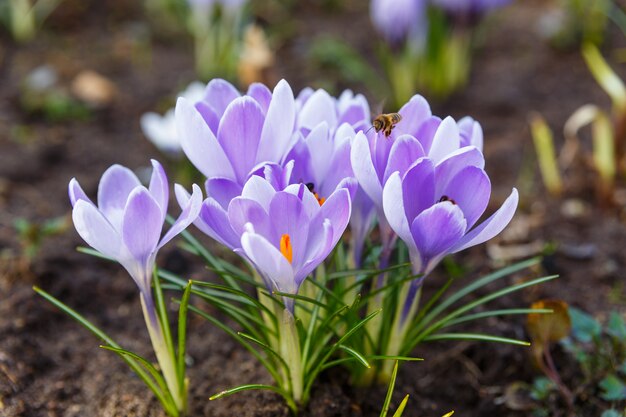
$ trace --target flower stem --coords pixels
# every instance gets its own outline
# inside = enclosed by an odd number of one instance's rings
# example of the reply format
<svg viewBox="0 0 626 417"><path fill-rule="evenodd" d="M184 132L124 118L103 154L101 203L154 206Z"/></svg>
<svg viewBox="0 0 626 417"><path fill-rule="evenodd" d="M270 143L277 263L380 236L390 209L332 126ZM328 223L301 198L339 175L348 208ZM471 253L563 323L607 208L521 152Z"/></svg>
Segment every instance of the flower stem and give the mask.
<svg viewBox="0 0 626 417"><path fill-rule="evenodd" d="M174 349L172 345L166 339L161 322L158 317L153 296L150 291L142 292L140 298L145 321L147 326L151 341L158 363L175 406L179 412L179 416L185 414L186 406L184 391L184 387L180 386L176 371Z"/></svg>
<svg viewBox="0 0 626 417"><path fill-rule="evenodd" d="M282 318L279 325L280 341L280 352L282 357L289 366L288 374L290 382L292 395L295 402L299 404L302 400L304 383L303 378L304 378L299 337L295 319L291 312L285 308L282 314Z"/></svg>

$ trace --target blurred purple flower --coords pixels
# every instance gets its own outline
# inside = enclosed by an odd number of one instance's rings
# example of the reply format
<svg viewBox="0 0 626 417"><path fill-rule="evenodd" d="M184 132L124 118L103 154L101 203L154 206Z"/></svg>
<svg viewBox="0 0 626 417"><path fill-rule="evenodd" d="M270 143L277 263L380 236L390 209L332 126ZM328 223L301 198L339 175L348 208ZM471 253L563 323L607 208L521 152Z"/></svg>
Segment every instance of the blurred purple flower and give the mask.
<svg viewBox="0 0 626 417"><path fill-rule="evenodd" d="M304 184L292 184L283 191L278 191L265 179L259 176L252 176L243 187L242 195L233 199L225 210L216 200L210 197L204 201L200 214L195 224L206 234L233 250L251 263L263 279L268 289L293 294L297 293L299 287L306 277L323 261L338 242L348 224L351 212L351 198L347 189L339 188L329 195L322 206ZM176 193L179 203L183 206L187 204L189 196L182 187L176 187ZM285 306L293 312L293 299L285 299Z"/></svg>
<svg viewBox="0 0 626 417"><path fill-rule="evenodd" d="M167 177L160 163L152 159L153 171L148 189L144 187L132 171L120 165L114 165L105 171L99 183L97 206L87 197L76 179L72 179L69 184L69 196L73 207L72 216L75 227L80 236L91 246L104 255L117 261L127 270L138 286L143 296L151 294L150 287L157 251L196 219L200 211L202 200L202 193L197 185L193 184L193 194L183 206L182 214L161 238L162 227L167 213L169 194Z"/></svg>
<svg viewBox="0 0 626 417"><path fill-rule="evenodd" d="M426 19L426 12L428 4L428 0L371 0L370 7L370 16L375 27L391 45L398 45L408 39L419 37L426 32L424 30L427 24Z"/></svg>
<svg viewBox="0 0 626 417"><path fill-rule="evenodd" d="M459 15L464 14L468 14L481 15L488 12L493 9L504 6L513 0L431 0L432 4L437 7L444 9L450 13Z"/></svg>
<svg viewBox="0 0 626 417"><path fill-rule="evenodd" d="M220 79L214 79L206 87L204 99L194 105L183 98L179 98L176 109L176 123L184 152L193 164L207 177L206 188L207 194L226 207L232 198L240 194L243 186L249 177L269 163L280 164L291 142L295 124L295 104L292 90L285 80L280 81L272 92L262 84L252 84L244 97L229 83Z"/></svg>

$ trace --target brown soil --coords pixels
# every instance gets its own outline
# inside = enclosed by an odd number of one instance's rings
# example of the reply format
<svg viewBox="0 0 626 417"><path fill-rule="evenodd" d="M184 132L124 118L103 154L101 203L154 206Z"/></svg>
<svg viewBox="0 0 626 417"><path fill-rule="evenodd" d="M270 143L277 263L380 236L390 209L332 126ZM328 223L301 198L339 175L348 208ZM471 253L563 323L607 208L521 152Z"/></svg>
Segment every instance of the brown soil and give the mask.
<svg viewBox="0 0 626 417"><path fill-rule="evenodd" d="M19 217L37 221L69 214L66 189L69 179L76 175L89 195L95 195L99 176L110 165L117 162L134 168L148 165L149 157L163 158L139 133L139 116L194 77L190 46L182 39L154 41L149 62L132 60L126 36L144 18L139 10L122 2L92 2L80 7L81 2L69 0L54 14L37 40L25 46L17 46L3 33L0 46L0 242L3 253L0 268L0 416L163 416L157 402L141 382L111 353L101 350L95 337L33 293L32 285L40 286L87 316L126 347L150 356L135 285L119 267L73 251L82 242L73 229L48 239L28 270L16 260L21 248L12 223ZM529 111L541 111L556 131L576 108L590 102L608 107L610 101L596 85L577 52L556 52L536 35L535 23L543 11L541 1L524 1L504 10L491 23L490 34L476 59L469 89L436 106L436 114L473 115L485 129L487 165L494 187L494 208L516 185L522 190L521 208L512 228L521 232L521 238L508 235L509 242L557 242L561 248L545 262L549 273L560 273L560 280L500 301L502 305L524 306L541 297L559 298L601 317L613 309L626 310L621 272L626 263L626 231L622 206L602 207L595 203L593 173L585 168L569 173L567 195L561 199L547 198L537 174L527 124ZM472 343L440 343L421 346L415 354L426 359L423 363L403 365L394 397L396 405L405 393L412 395L405 416L438 416L454 408L460 416L525 416L507 409L501 402L507 384L517 380L530 381L534 375L526 348ZM278 396L250 391L209 403L209 394L242 383L270 383L269 377L252 357L222 332L191 315L189 345L192 416L288 416L288 410ZM111 106L95 111L91 120L53 123L19 109L19 85L24 75L43 63L54 65L66 84L82 69L94 69L114 82L119 93ZM312 5L296 9L294 37L282 44L275 73L288 79L296 92L308 84L345 85L321 78L307 69L305 54L311 36L321 33L339 34L365 53L371 52L372 30L365 6L352 1L344 12L331 15ZM345 372L336 369L321 376L303 417L378 416L386 388L359 389L348 386ZM200 263L172 246L163 255L161 263L185 276L208 279ZM494 320L481 324L499 335L524 338L523 320ZM485 245L466 252L458 258L471 271L486 271L490 267ZM584 207L578 215L563 215L563 209L573 202ZM616 36L611 46L624 45L622 36ZM367 86L355 85L355 89L366 92ZM432 277L429 288L436 286L437 277Z"/></svg>

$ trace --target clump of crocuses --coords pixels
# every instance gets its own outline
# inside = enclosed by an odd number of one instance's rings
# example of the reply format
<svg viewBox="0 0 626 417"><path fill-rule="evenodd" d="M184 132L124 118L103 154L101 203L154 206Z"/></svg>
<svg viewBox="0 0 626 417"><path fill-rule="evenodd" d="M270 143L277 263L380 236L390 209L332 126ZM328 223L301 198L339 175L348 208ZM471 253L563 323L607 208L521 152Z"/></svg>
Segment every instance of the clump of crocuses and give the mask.
<svg viewBox="0 0 626 417"><path fill-rule="evenodd" d="M481 223L492 193L482 151L484 135L479 123L468 116L458 121L434 116L425 99L417 94L400 108L401 119L390 134L372 129L367 99L348 90L337 99L323 90L304 89L297 97L284 79L271 90L262 84L252 84L244 95L225 80L213 79L206 87L200 100L179 99L175 111L176 134L189 161L206 177L204 202L196 185L191 194L178 184L174 190L183 213L161 239L160 235L169 197L166 176L157 161L147 189L128 169L113 165L102 178L96 207L73 179L70 184L74 223L79 234L102 255L120 262L138 284L149 333L174 407L165 408L172 415L184 408L184 358L174 363L174 350L164 318L160 280L185 291L180 314L186 313L189 294L207 302L233 320L239 328L230 327L202 308L187 307L234 337L259 360L275 381L275 385L242 385L217 393L213 399L248 389L267 389L281 394L294 413L308 402L315 379L328 367L343 364L363 383L388 380L394 361L413 361L412 350L422 341L446 339L476 339L521 344L525 342L498 336L449 331L450 327L485 316L525 313L525 309L486 311L471 315L471 311L491 300L554 277L540 278L512 286L468 304L457 305L465 295L536 262L532 259L475 281L441 301L449 282L423 308L419 302L423 283L444 257L493 238L511 221L519 200L515 188L497 211ZM186 231L184 248L203 259L221 282L187 281L172 274L154 274L156 251L192 222L202 232L239 256L241 262L225 262L218 248L208 249ZM246 287L255 287L258 296L252 297ZM160 303L156 310L151 287ZM378 233L370 234L376 224Z"/></svg>

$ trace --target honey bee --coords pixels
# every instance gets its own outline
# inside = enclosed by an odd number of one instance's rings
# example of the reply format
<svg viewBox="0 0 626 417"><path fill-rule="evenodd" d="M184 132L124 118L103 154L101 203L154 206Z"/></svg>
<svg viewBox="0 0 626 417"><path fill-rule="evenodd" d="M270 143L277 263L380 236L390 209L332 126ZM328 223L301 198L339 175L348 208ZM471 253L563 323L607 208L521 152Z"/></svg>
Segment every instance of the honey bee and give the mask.
<svg viewBox="0 0 626 417"><path fill-rule="evenodd" d="M386 114L380 114L374 118L372 127L365 133L374 128L377 133L383 131L384 135L388 138L391 134L392 130L394 129L396 124L400 122L402 118L401 114L397 113L390 113Z"/></svg>

